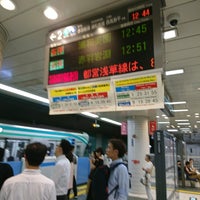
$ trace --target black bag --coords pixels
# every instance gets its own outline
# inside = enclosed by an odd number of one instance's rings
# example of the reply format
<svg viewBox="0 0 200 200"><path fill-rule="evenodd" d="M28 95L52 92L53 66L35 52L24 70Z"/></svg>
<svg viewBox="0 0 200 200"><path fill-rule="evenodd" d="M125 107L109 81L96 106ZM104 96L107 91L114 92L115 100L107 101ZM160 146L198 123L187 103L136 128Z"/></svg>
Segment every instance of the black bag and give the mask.
<svg viewBox="0 0 200 200"><path fill-rule="evenodd" d="M105 165L101 165L96 168L93 174L91 185L92 193L92 199L99 200L106 200L108 195L108 181L110 173L109 167Z"/></svg>

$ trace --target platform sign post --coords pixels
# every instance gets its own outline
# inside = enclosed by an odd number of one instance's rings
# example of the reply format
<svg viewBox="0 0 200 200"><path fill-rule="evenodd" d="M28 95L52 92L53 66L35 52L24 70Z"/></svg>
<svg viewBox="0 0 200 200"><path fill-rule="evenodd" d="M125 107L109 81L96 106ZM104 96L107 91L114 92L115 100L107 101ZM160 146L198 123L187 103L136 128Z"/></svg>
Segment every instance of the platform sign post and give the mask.
<svg viewBox="0 0 200 200"><path fill-rule="evenodd" d="M156 131L154 135L154 140L155 156L155 160L156 180L156 199L163 199L161 200L173 199L176 197L177 179L177 170L176 151L176 147L175 138L171 135L168 133L164 131Z"/></svg>

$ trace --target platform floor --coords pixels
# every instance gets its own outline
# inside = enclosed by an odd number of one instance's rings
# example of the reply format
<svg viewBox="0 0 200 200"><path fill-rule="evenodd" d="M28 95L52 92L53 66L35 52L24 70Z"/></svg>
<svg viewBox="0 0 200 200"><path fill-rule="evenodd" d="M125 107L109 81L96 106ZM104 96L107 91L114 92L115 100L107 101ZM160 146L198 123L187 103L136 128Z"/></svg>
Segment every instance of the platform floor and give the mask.
<svg viewBox="0 0 200 200"><path fill-rule="evenodd" d="M182 188L180 187L177 191L176 195L176 199L173 200L194 200L189 198L193 197L197 199L200 200L200 188L196 188L188 187ZM78 186L78 200L86 200L86 185L80 185L82 186ZM130 195L128 199L129 200L147 200L147 199L146 195ZM155 188L152 189L153 193L154 198L155 196ZM73 194L71 194L69 198L73 200ZM154 200L156 200L155 197Z"/></svg>

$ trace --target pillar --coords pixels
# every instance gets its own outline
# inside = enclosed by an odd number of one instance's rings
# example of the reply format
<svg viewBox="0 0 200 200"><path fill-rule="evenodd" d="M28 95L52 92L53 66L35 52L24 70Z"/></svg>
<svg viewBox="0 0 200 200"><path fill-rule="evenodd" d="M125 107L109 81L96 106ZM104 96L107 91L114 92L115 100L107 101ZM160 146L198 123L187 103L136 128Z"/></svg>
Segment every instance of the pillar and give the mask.
<svg viewBox="0 0 200 200"><path fill-rule="evenodd" d="M130 118L127 120L128 140L128 164L129 170L132 174L131 184L131 188L129 192L134 195L137 194L141 195L146 194L145 189L145 188L140 182L141 177L144 175L144 171L142 169L145 163L144 159L146 154L149 154L149 146L148 125L148 118L146 117L140 116L137 116Z"/></svg>

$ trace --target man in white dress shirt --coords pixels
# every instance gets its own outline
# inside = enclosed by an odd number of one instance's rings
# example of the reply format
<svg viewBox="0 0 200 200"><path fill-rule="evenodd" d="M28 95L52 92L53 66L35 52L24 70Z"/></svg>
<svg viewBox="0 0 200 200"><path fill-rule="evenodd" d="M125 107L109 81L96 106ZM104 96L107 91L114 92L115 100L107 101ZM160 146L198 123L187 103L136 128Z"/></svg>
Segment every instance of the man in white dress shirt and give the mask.
<svg viewBox="0 0 200 200"><path fill-rule="evenodd" d="M70 143L66 140L62 139L60 143L56 148L55 154L56 156L56 163L54 172L53 176L53 180L55 184L56 188L56 190L57 200L68 200L68 196L67 196L70 177L71 166L69 161L66 156L68 155L71 149L71 147Z"/></svg>
<svg viewBox="0 0 200 200"><path fill-rule="evenodd" d="M54 182L48 178L41 174L40 169L39 171L39 166L43 161L47 152L47 148L45 145L38 142L28 144L25 150L25 163L26 169L20 174L16 176L10 178L5 181L2 188L0 192L0 199L3 200L56 200L56 194Z"/></svg>
<svg viewBox="0 0 200 200"><path fill-rule="evenodd" d="M150 159L150 155L148 154L146 154L145 159L146 162L144 167L142 169L145 173L145 177L146 181L144 185L145 185L146 195L147 193L148 200L153 200L153 198L151 188L151 175L153 168L153 164Z"/></svg>

